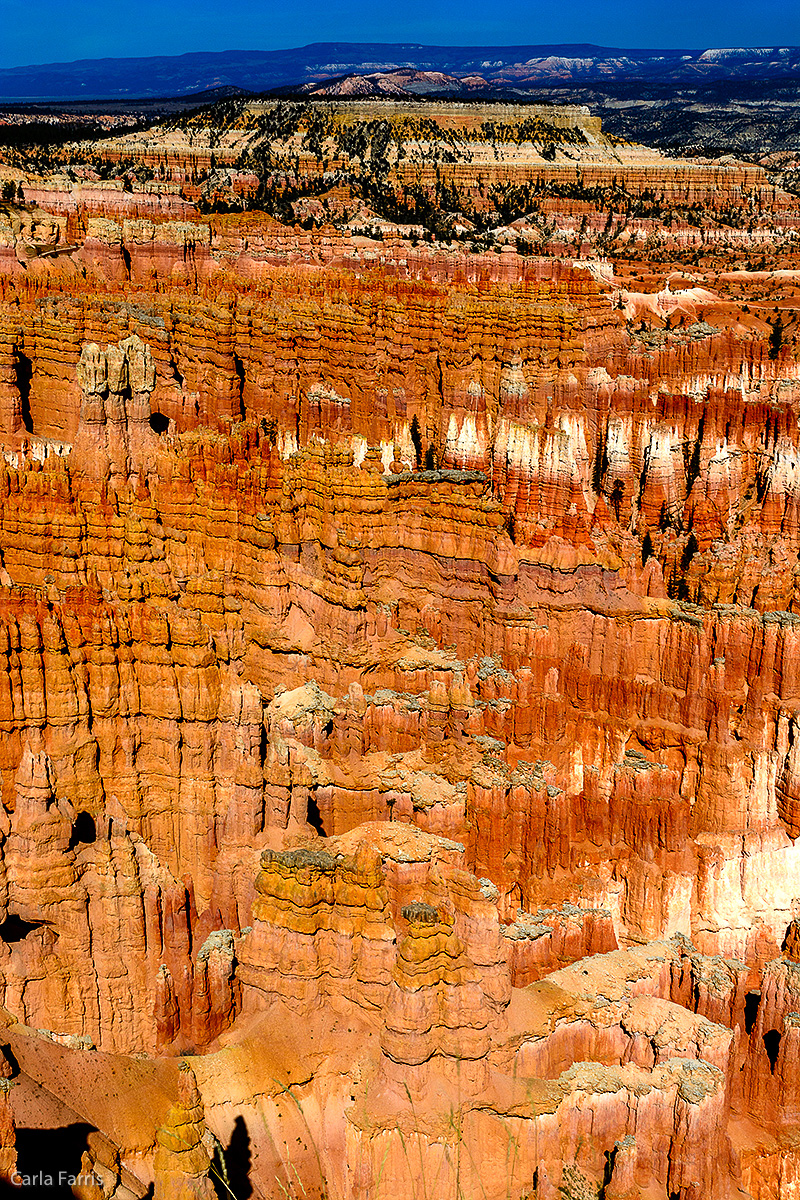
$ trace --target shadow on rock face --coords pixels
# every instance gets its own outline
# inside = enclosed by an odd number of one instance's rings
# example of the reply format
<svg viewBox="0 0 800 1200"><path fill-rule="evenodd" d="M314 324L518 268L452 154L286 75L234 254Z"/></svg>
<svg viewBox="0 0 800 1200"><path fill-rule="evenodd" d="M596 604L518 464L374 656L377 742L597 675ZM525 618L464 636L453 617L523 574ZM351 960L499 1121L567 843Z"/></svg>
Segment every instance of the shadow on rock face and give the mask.
<svg viewBox="0 0 800 1200"><path fill-rule="evenodd" d="M80 1174L82 1157L88 1146L87 1138L93 1127L85 1123L74 1123L60 1128L18 1128L16 1133L17 1153L17 1173L21 1180L18 1186L0 1183L0 1188L8 1188L7 1192L0 1190L0 1195L37 1197L46 1200L75 1200L70 1181Z"/></svg>

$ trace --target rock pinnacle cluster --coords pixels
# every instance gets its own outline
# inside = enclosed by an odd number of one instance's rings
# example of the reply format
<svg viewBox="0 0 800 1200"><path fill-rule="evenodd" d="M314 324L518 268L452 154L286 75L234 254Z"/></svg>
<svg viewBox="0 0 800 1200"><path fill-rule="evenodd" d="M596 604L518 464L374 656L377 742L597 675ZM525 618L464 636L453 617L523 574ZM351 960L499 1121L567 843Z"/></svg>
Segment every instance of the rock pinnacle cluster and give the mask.
<svg viewBox="0 0 800 1200"><path fill-rule="evenodd" d="M177 121L32 158L2 154L0 218L0 1180L21 1188L49 1156L79 1200L301 1200L796 1200L800 1159L800 200L752 163L673 158L608 137L585 110L338 100L311 105L232 101Z"/></svg>

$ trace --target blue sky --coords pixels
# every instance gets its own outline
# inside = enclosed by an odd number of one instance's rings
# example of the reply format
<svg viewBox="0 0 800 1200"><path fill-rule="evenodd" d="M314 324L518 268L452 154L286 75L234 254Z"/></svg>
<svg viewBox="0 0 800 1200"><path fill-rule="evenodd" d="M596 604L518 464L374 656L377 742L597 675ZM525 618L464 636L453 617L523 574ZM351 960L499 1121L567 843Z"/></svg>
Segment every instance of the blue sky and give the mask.
<svg viewBox="0 0 800 1200"><path fill-rule="evenodd" d="M192 50L279 49L320 41L407 41L449 45L584 42L629 48L794 45L800 44L800 3L796 0L553 0L496 4L466 0L308 0L139 0L35 0L0 0L0 67L90 58L181 54Z"/></svg>

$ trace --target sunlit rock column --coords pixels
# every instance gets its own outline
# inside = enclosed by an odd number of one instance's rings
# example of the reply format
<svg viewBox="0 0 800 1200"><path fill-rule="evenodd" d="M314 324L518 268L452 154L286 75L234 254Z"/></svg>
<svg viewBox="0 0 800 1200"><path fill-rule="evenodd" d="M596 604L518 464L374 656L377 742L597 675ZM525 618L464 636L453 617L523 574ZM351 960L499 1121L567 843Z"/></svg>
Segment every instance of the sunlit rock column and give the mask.
<svg viewBox="0 0 800 1200"><path fill-rule="evenodd" d="M155 386L156 377L155 366L149 346L135 334L120 343L120 348L126 355L130 393L127 408L127 427L131 472L138 473L145 470L158 444L158 436L151 427L151 395Z"/></svg>
<svg viewBox="0 0 800 1200"><path fill-rule="evenodd" d="M71 461L78 472L100 484L108 477L110 467L106 431L106 417L105 396L107 385L107 354L95 343L91 343L83 348L77 367L77 375L82 394L79 423L71 455Z"/></svg>
<svg viewBox="0 0 800 1200"><path fill-rule="evenodd" d="M216 1200L216 1193L209 1175L211 1156L206 1146L206 1129L202 1099L198 1091L195 1075L185 1061L181 1066L178 1084L178 1100L171 1108L164 1124L158 1131L154 1164L155 1181L154 1200Z"/></svg>

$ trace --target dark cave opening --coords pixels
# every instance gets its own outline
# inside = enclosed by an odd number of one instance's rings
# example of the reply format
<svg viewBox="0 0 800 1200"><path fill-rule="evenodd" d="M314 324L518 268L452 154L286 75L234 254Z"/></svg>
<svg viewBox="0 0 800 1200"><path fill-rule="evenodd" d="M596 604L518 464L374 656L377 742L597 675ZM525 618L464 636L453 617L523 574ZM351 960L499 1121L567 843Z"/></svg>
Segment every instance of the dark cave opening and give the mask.
<svg viewBox="0 0 800 1200"><path fill-rule="evenodd" d="M9 913L4 921L0 925L0 939L7 944L16 944L23 940L31 933L43 926L44 922L29 922L24 920L17 914Z"/></svg>
<svg viewBox="0 0 800 1200"><path fill-rule="evenodd" d="M73 826L69 844L69 849L74 849L80 845L93 844L96 840L96 825L94 819L90 813L84 811L78 813Z"/></svg>
<svg viewBox="0 0 800 1200"><path fill-rule="evenodd" d="M778 1056L781 1039L781 1035L779 1031L775 1030L771 1030L763 1035L763 1041L770 1063L770 1069L772 1074L774 1074Z"/></svg>
<svg viewBox="0 0 800 1200"><path fill-rule="evenodd" d="M747 994L745 1000L744 1021L746 1034L750 1035L755 1025L760 999L760 992L752 991Z"/></svg>
<svg viewBox="0 0 800 1200"><path fill-rule="evenodd" d="M313 796L309 795L307 806L307 822L323 837L327 837L327 833L324 827L321 814L317 803Z"/></svg>
<svg viewBox="0 0 800 1200"><path fill-rule="evenodd" d="M169 419L165 414L158 412L154 412L150 414L149 422L151 429L158 434L166 433L169 427Z"/></svg>
<svg viewBox="0 0 800 1200"><path fill-rule="evenodd" d="M238 385L239 397L241 412L240 416L244 417L244 393L246 381L246 375L243 361L237 353L233 353L233 361L234 371Z"/></svg>
<svg viewBox="0 0 800 1200"><path fill-rule="evenodd" d="M419 468L423 460L423 454L422 441L419 423L416 413L412 419L410 427L410 437L415 450L416 462L416 467Z"/></svg>
<svg viewBox="0 0 800 1200"><path fill-rule="evenodd" d="M30 397L33 368L31 359L21 351L17 351L15 365L17 386L20 396L21 416L26 432L33 434L34 430L30 407Z"/></svg>

